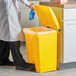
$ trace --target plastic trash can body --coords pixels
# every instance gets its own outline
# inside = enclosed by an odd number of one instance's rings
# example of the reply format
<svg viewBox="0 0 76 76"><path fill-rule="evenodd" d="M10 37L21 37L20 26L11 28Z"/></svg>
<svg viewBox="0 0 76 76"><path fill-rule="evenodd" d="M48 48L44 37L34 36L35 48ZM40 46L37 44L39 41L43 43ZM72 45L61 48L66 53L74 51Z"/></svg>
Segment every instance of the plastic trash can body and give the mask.
<svg viewBox="0 0 76 76"><path fill-rule="evenodd" d="M29 63L31 63L35 64L36 68L36 72L40 72L39 73L51 71L57 70L57 32L53 32L55 33L52 33L44 35L33 35L25 34L26 42L27 55L27 59Z"/></svg>

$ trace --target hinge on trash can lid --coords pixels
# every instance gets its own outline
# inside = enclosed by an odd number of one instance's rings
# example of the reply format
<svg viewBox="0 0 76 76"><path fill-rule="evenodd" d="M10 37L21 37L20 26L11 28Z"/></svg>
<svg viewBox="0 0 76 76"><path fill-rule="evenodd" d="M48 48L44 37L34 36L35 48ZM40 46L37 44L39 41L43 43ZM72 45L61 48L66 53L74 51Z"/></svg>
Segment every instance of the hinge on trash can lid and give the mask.
<svg viewBox="0 0 76 76"><path fill-rule="evenodd" d="M58 29L58 32L60 32L60 29Z"/></svg>
<svg viewBox="0 0 76 76"><path fill-rule="evenodd" d="M52 28L48 26L47 26L47 28Z"/></svg>
<svg viewBox="0 0 76 76"><path fill-rule="evenodd" d="M62 30L58 29L58 33L59 32ZM47 26L47 28L52 28L48 26Z"/></svg>

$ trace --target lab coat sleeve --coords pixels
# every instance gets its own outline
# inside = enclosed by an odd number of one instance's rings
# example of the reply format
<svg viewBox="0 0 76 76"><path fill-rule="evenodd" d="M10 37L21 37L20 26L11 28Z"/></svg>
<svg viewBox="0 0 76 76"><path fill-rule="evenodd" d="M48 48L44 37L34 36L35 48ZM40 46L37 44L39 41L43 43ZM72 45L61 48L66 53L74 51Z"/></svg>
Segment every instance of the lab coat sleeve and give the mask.
<svg viewBox="0 0 76 76"><path fill-rule="evenodd" d="M25 0L17 0L23 3L28 6L30 5L29 1Z"/></svg>

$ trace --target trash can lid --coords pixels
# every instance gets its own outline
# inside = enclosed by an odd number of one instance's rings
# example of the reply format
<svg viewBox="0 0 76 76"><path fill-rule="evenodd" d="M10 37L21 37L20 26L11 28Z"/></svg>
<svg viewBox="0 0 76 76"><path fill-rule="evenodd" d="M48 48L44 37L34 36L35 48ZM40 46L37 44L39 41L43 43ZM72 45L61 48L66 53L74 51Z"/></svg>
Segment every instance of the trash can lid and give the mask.
<svg viewBox="0 0 76 76"><path fill-rule="evenodd" d="M52 8L48 6L36 5L35 6L35 10L40 21L42 26L49 27L59 31L60 33L60 28L59 23L56 16L55 15L52 9L50 9Z"/></svg>

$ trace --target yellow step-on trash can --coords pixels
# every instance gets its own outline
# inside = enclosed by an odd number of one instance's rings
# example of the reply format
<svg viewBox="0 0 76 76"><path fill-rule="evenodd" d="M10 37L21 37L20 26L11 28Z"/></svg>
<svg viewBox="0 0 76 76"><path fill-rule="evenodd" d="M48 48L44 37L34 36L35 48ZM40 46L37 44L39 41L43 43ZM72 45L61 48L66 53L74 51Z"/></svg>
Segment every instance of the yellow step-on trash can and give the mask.
<svg viewBox="0 0 76 76"><path fill-rule="evenodd" d="M53 11L50 7L47 6L35 5L35 10L37 14L42 26L41 27L29 28L24 28L23 30L25 35L26 41L27 58L27 60L30 64L31 63L35 64L36 70L36 72L42 73L45 72L57 70L57 34L59 30L60 32L60 29L58 21Z"/></svg>

